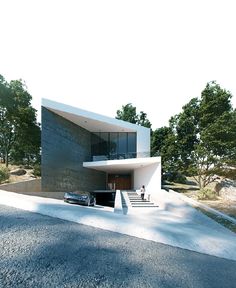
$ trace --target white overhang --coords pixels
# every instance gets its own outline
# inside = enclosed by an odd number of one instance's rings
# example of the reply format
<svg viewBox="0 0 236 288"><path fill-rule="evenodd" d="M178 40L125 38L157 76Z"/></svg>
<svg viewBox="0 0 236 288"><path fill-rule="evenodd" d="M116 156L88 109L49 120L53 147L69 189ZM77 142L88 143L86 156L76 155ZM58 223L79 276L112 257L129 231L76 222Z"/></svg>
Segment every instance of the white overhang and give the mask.
<svg viewBox="0 0 236 288"><path fill-rule="evenodd" d="M47 99L42 99L42 106L62 117L91 132L134 132L150 130L151 129L147 128L134 124L113 118L102 115L64 104L54 101Z"/></svg>
<svg viewBox="0 0 236 288"><path fill-rule="evenodd" d="M97 170L109 173L129 173L137 169L157 163L161 163L161 158L159 157L148 157L144 158L134 158L130 159L110 160L103 161L85 162L83 163L83 167Z"/></svg>

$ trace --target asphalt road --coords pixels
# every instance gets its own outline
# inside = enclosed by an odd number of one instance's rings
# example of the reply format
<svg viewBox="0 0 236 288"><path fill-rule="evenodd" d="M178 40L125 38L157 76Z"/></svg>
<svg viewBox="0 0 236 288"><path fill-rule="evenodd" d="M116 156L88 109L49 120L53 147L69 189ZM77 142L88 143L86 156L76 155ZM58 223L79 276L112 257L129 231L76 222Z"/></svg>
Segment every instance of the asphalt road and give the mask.
<svg viewBox="0 0 236 288"><path fill-rule="evenodd" d="M18 288L23 287L96 287L177 287L195 287L214 288L235 287L236 279L236 261L227 260L161 244L95 228L8 207L0 205L0 287Z"/></svg>

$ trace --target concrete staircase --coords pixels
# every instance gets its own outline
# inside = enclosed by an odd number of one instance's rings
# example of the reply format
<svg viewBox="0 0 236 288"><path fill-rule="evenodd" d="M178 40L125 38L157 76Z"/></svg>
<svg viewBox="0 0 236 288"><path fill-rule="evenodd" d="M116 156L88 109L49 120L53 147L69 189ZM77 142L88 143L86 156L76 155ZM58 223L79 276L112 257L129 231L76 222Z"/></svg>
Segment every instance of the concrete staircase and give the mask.
<svg viewBox="0 0 236 288"><path fill-rule="evenodd" d="M138 193L134 191L127 191L128 198L132 208L154 208L159 207L152 202L147 200L142 200L140 195L136 194ZM123 196L122 198L122 206L123 204L123 199L125 201ZM124 203L124 205L128 205L125 203Z"/></svg>

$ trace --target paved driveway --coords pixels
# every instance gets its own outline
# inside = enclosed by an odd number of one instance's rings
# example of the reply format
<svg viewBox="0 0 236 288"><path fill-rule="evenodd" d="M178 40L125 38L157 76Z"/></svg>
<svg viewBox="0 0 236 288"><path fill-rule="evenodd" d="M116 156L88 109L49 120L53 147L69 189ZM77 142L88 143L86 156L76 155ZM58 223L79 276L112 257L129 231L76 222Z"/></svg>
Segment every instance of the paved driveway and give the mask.
<svg viewBox="0 0 236 288"><path fill-rule="evenodd" d="M199 287L210 288L235 287L236 279L236 261L228 260L202 254L158 243L75 223L0 205L0 288L43 287L134 287L182 287Z"/></svg>
<svg viewBox="0 0 236 288"><path fill-rule="evenodd" d="M184 205L180 202L170 198L167 206L165 211L158 208L152 208L148 214L145 210L139 209L133 214L122 215L114 213L108 209L84 207L65 203L61 200L29 196L8 192L0 191L0 204L4 204L9 205L26 210L75 222L120 233L174 246L233 260L236 260L236 234L230 231L206 216L191 207Z"/></svg>

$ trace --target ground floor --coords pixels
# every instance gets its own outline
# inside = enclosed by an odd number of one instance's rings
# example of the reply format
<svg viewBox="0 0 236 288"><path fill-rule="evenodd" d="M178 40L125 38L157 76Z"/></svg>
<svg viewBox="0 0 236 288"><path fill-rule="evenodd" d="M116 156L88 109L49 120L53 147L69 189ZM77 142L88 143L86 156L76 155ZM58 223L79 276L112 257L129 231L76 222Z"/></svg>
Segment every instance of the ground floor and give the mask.
<svg viewBox="0 0 236 288"><path fill-rule="evenodd" d="M161 161L160 157L146 157L144 158L138 158L126 159L112 160L100 161L84 162L82 166L90 171L99 172L104 173L105 181L105 190L138 190L143 184L147 189L153 192L161 188Z"/></svg>

